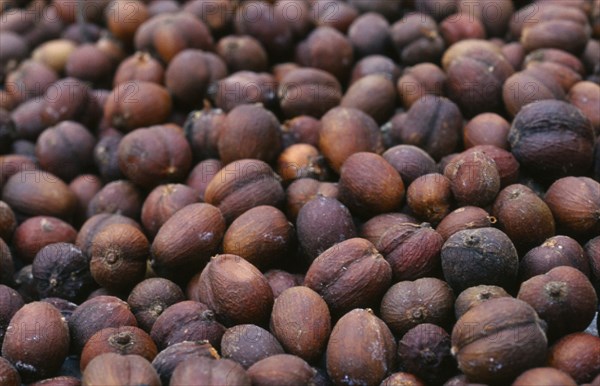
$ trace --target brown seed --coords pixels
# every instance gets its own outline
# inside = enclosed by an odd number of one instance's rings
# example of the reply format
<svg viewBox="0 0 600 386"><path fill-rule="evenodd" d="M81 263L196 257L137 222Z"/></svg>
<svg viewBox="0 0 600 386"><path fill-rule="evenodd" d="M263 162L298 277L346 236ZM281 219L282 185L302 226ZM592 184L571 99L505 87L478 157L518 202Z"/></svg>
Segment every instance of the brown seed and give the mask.
<svg viewBox="0 0 600 386"><path fill-rule="evenodd" d="M183 266L194 267L194 269L201 269L212 255L216 253L224 234L226 225L221 212L214 206L202 203L189 205L177 212L167 220L159 230L151 246L152 262L154 267L170 270Z"/></svg>
<svg viewBox="0 0 600 386"><path fill-rule="evenodd" d="M383 55L370 55L358 61L353 68L350 84L365 76L372 74L380 74L386 77L396 84L396 82L401 74L400 70L393 60Z"/></svg>
<svg viewBox="0 0 600 386"><path fill-rule="evenodd" d="M251 386L251 381L244 368L235 362L227 359L217 359L217 360L201 357L191 358L177 365L171 377L170 385L189 385L194 384L242 386Z"/></svg>
<svg viewBox="0 0 600 386"><path fill-rule="evenodd" d="M41 216L35 216L24 221L17 227L12 240L12 244L15 249L17 256L26 263L31 263L38 252L45 246L56 242L74 243L77 236L77 231L69 224L55 217Z"/></svg>
<svg viewBox="0 0 600 386"><path fill-rule="evenodd" d="M520 262L519 270L521 281L526 280L534 276L544 274L556 267L561 266L569 266L577 269L584 273L588 277L590 274L590 268L584 251L579 243L570 237L558 235L548 239L538 247L533 248L523 256Z"/></svg>
<svg viewBox="0 0 600 386"><path fill-rule="evenodd" d="M274 114L259 105L240 105L232 110L228 113L218 139L218 149L221 161L225 164L242 159L258 159L270 163L276 159L281 150L281 136L279 128L279 123Z"/></svg>
<svg viewBox="0 0 600 386"><path fill-rule="evenodd" d="M45 106L41 113L41 121L47 126L55 125L64 120L70 120L82 123L85 126L94 126L101 116L102 112L97 100L93 97L90 87L81 80L72 77L68 77L59 80L49 86L43 98Z"/></svg>
<svg viewBox="0 0 600 386"><path fill-rule="evenodd" d="M78 123L69 121L63 121L55 126L48 128L41 133L36 143L36 156L42 169L50 172L64 180L69 181L86 170L92 165L93 161L92 155L96 140L86 127Z"/></svg>
<svg viewBox="0 0 600 386"><path fill-rule="evenodd" d="M550 209L556 221L558 230L568 235L582 236L598 234L600 231L600 196L598 193L600 190L600 183L588 177L566 177L555 181L547 190L544 200Z"/></svg>
<svg viewBox="0 0 600 386"><path fill-rule="evenodd" d="M168 347L160 352L158 354L153 361L152 365L156 370L159 375L163 385L169 384L170 379L174 371L179 364L184 362L189 359L199 357L204 357L209 358L212 360L220 358L216 350L206 341L201 341L193 342L187 341L185 342L177 343Z"/></svg>
<svg viewBox="0 0 600 386"><path fill-rule="evenodd" d="M396 50L401 62L410 65L415 65L419 63L426 62L434 63L438 62L444 50L444 41L439 33L437 25L434 19L427 15L418 13L413 13L405 16L392 25L390 29L390 33Z"/></svg>
<svg viewBox="0 0 600 386"><path fill-rule="evenodd" d="M87 209L92 199L101 189L103 185L101 178L93 174L81 174L74 178L69 185L69 189L74 193L77 199L77 210L76 208L74 223L79 226L87 219Z"/></svg>
<svg viewBox="0 0 600 386"><path fill-rule="evenodd" d="M411 223L416 224L419 222L411 216L403 213L386 213L374 217L362 224L359 233L360 237L364 238L370 241L375 245L380 242L381 237L392 227L404 223Z"/></svg>
<svg viewBox="0 0 600 386"><path fill-rule="evenodd" d="M121 84L131 81L141 81L150 82L158 84L163 84L164 78L164 69L162 65L158 60L153 58L149 53L139 51L134 54L124 59L119 65L115 72L113 80L113 87L116 87ZM118 1L114 3L124 3L124 1Z"/></svg>
<svg viewBox="0 0 600 386"><path fill-rule="evenodd" d="M569 374L579 385L590 381L600 372L600 363L597 361L600 354L600 338L589 334L580 332L571 334L564 337L558 341L549 349L548 358L548 365Z"/></svg>
<svg viewBox="0 0 600 386"><path fill-rule="evenodd" d="M138 80L131 80L117 85L111 92L104 107L104 119L112 126L125 132L131 131L137 128L161 124L166 121L171 112L172 104L171 97L165 88L157 84L151 82Z"/></svg>
<svg viewBox="0 0 600 386"><path fill-rule="evenodd" d="M185 300L184 292L175 283L163 278L149 278L137 284L130 293L127 302L131 308L132 313L134 314L138 324L142 329L149 333L157 318L170 306Z"/></svg>
<svg viewBox="0 0 600 386"><path fill-rule="evenodd" d="M514 117L524 106L535 101L546 100L565 100L565 93L559 81L546 71L533 68L529 68L519 72L515 73L506 80L503 87L503 97L504 103L510 115Z"/></svg>
<svg viewBox="0 0 600 386"><path fill-rule="evenodd" d="M594 283L600 282L600 236L597 236L586 243L584 247L585 253L589 258L589 261L592 273L592 278L595 280Z"/></svg>
<svg viewBox="0 0 600 386"><path fill-rule="evenodd" d="M444 93L444 87L446 80L446 76L442 69L432 63L422 63L405 69L402 76L397 83L397 90L405 108L408 109L420 98L428 94L442 96Z"/></svg>
<svg viewBox="0 0 600 386"><path fill-rule="evenodd" d="M272 75L266 72L258 73L247 71L241 71L233 74L218 81L214 90L212 87L208 90L217 107L227 112L229 112L239 105L260 103L269 108L273 108L277 102L276 97L277 85Z"/></svg>
<svg viewBox="0 0 600 386"><path fill-rule="evenodd" d="M584 330L594 319L598 300L594 288L588 278L580 271L574 268L566 266L559 266L542 275L535 276L522 283L518 295L518 299L525 301L533 307L541 318L548 324L547 336L551 341L570 333Z"/></svg>
<svg viewBox="0 0 600 386"><path fill-rule="evenodd" d="M2 193L2 200L8 204L16 214L29 217L34 216L52 216L64 219L70 219L76 207L76 197L62 180L56 176L48 172L33 170L28 171L21 171L11 176L4 185Z"/></svg>
<svg viewBox="0 0 600 386"><path fill-rule="evenodd" d="M407 195L407 201L408 205L414 214L419 218L423 220L434 224L438 223L450 212L452 204L453 198L449 180L438 172L421 176L416 179L408 186Z"/></svg>
<svg viewBox="0 0 600 386"><path fill-rule="evenodd" d="M509 237L500 230L489 227L463 230L455 233L447 239L442 248L441 255L442 267L445 279L455 290L461 291L469 287L483 284L500 286L509 291L516 283L518 271L518 257L517 252Z"/></svg>
<svg viewBox="0 0 600 386"><path fill-rule="evenodd" d="M511 145L511 151L522 166L543 180L554 179L568 175L577 175L583 173L592 166L593 158L594 133L590 121L575 107L567 102L551 100L545 100L532 103L524 107L513 120L508 139ZM543 122L542 129L537 128Z"/></svg>
<svg viewBox="0 0 600 386"><path fill-rule="evenodd" d="M165 85L177 102L184 106L201 106L203 100L207 93L209 86L214 82L227 76L227 69L225 64L221 58L215 54L197 49L185 49L174 56L167 66L165 74Z"/></svg>
<svg viewBox="0 0 600 386"><path fill-rule="evenodd" d="M196 276L188 285L188 297L193 300L197 300L205 304L214 311L219 321L228 326L244 323L254 323L260 325L265 325L269 317L273 303L273 293L266 279L258 269L241 257L234 255L215 255L202 271L200 275Z"/></svg>
<svg viewBox="0 0 600 386"><path fill-rule="evenodd" d="M268 2L258 2L243 4L237 8L233 19L234 30L237 35L249 35L257 39L265 48L270 57L274 60L289 55L292 45L293 32L290 24L281 12L276 12L274 5Z"/></svg>
<svg viewBox="0 0 600 386"><path fill-rule="evenodd" d="M417 376L430 384L438 384L447 379L449 375L453 373L455 363L450 352L451 345L450 336L444 329L436 325L427 323L423 323L416 326L407 332L398 343L398 357L406 371Z"/></svg>
<svg viewBox="0 0 600 386"><path fill-rule="evenodd" d="M462 154L464 155L476 152L481 152L488 156L495 162L500 178L500 186L503 188L509 185L517 182L519 178L520 168L519 162L518 162L510 151L502 149L493 145L478 145L465 150Z"/></svg>
<svg viewBox="0 0 600 386"><path fill-rule="evenodd" d="M21 378L18 372L12 365L9 361L1 357L0 358L0 378L6 386L21 386Z"/></svg>
<svg viewBox="0 0 600 386"><path fill-rule="evenodd" d="M307 287L299 286L287 289L275 300L270 322L270 329L288 353L296 355L310 363L318 361L325 350L327 341L331 332L331 317L326 303L316 292Z"/></svg>
<svg viewBox="0 0 600 386"><path fill-rule="evenodd" d="M521 41L525 50L529 52L541 48L555 48L567 51L576 55L580 55L584 50L589 38L589 30L587 25L578 23L568 20L556 20L543 21L526 27L522 30Z"/></svg>
<svg viewBox="0 0 600 386"><path fill-rule="evenodd" d="M536 195L532 190L524 185L518 184L513 184L503 189L497 196L493 206L493 214L498 221L499 228L507 234L517 249L524 252L538 245L548 238L554 236L555 232L555 223L551 211L541 198Z"/></svg>
<svg viewBox="0 0 600 386"><path fill-rule="evenodd" d="M194 203L198 201L198 192L194 189L188 186L181 184L167 184L158 186L152 190L145 200L141 210L141 221L148 236L154 237L162 225L176 212L186 206Z"/></svg>
<svg viewBox="0 0 600 386"><path fill-rule="evenodd" d="M0 266L2 270L0 272L0 283L10 285L12 286L14 283L13 279L14 271L14 264L12 255L8 245L0 238Z"/></svg>
<svg viewBox="0 0 600 386"><path fill-rule="evenodd" d="M289 147L293 144L303 143L317 147L318 143L319 132L321 125L320 121L307 115L301 115L283 122L281 129L282 131L282 140L285 148Z"/></svg>
<svg viewBox="0 0 600 386"><path fill-rule="evenodd" d="M460 293L455 302L455 314L457 320L468 311L472 308L489 300L501 297L511 297L502 287L487 285L479 285L477 286L469 287Z"/></svg>
<svg viewBox="0 0 600 386"><path fill-rule="evenodd" d="M103 329L110 327L137 326L136 320L127 303L113 296L97 296L84 302L74 311L69 320L69 326L72 348L80 354L85 344L94 334Z"/></svg>
<svg viewBox="0 0 600 386"><path fill-rule="evenodd" d="M296 58L301 66L320 69L328 72L336 77L340 82L344 82L348 77L353 64L353 47L349 39L344 35L333 28L324 26L315 28L304 41L300 42L296 47Z"/></svg>
<svg viewBox="0 0 600 386"><path fill-rule="evenodd" d="M547 346L547 340L543 328L543 324L533 309L527 303L513 298L502 297L487 301L465 313L458 321L454 327L451 335L452 345L451 353L456 357L460 369L468 378L472 382L509 382L525 370L543 364ZM498 338L493 340L489 339L492 334Z"/></svg>
<svg viewBox="0 0 600 386"><path fill-rule="evenodd" d="M115 353L121 355L138 355L151 362L157 354L157 347L148 334L139 328L131 326L123 326L102 329L93 335L86 343L81 354L80 365L81 372L85 371L86 367L92 360L100 355L107 353Z"/></svg>
<svg viewBox="0 0 600 386"><path fill-rule="evenodd" d="M4 339L5 333L10 321L16 312L25 304L21 295L17 291L12 288L2 284L0 284L0 346ZM1 374L0 379L3 379Z"/></svg>
<svg viewBox="0 0 600 386"><path fill-rule="evenodd" d="M356 57L362 57L370 55L383 54L381 55L389 54L392 47L391 37L389 31L390 26L384 15L373 12L368 12L355 19L348 29L348 37L353 46Z"/></svg>
<svg viewBox="0 0 600 386"><path fill-rule="evenodd" d="M87 217L90 218L95 215L105 213L116 214L126 216L132 219L138 220L142 206L142 194L136 185L129 180L122 179L110 182L103 186L101 190L97 192L88 204L87 211Z"/></svg>
<svg viewBox="0 0 600 386"><path fill-rule="evenodd" d="M486 39L486 32L483 23L480 18L476 18L466 13L459 12L448 16L443 20L441 21L439 26L440 32L447 46L449 46L462 40L471 39Z"/></svg>
<svg viewBox="0 0 600 386"><path fill-rule="evenodd" d="M198 163L190 172L186 181L186 184L192 188L197 192L198 201L205 201L205 192L208 185L212 179L222 167L221 161L214 159L206 159Z"/></svg>
<svg viewBox="0 0 600 386"><path fill-rule="evenodd" d="M109 135L107 135L99 139L94 149L94 163L101 177L107 182L125 178L121 171L118 164L118 147L123 135L116 130L112 130Z"/></svg>
<svg viewBox="0 0 600 386"><path fill-rule="evenodd" d="M393 336L386 324L369 309L354 309L343 316L335 325L331 334L326 353L327 372L332 381L337 384L350 383L368 385L377 385L395 369L396 361L396 344Z"/></svg>
<svg viewBox="0 0 600 386"><path fill-rule="evenodd" d="M215 1L209 0L192 0L184 4L182 8L184 12L192 13L201 20L214 32L221 33L231 27L231 23L233 16L234 5L227 0L219 0Z"/></svg>
<svg viewBox="0 0 600 386"><path fill-rule="evenodd" d="M122 355L114 353L105 353L97 356L89 362L82 376L82 385L89 386L94 385L98 383L108 385L142 384L150 386L160 386L161 382L157 373L148 360L138 355Z"/></svg>
<svg viewBox="0 0 600 386"><path fill-rule="evenodd" d="M309 261L313 261L318 256L333 245L356 236L356 229L349 211L344 205L334 198L318 195L309 201L300 209L296 222L297 234L302 252Z"/></svg>
<svg viewBox="0 0 600 386"><path fill-rule="evenodd" d="M5 88L7 93L13 100L16 105L21 103L29 99L42 96L52 84L58 80L58 76L54 70L45 64L30 60L28 60L21 63L17 69L6 76L5 83Z"/></svg>
<svg viewBox="0 0 600 386"><path fill-rule="evenodd" d="M402 336L410 329L422 323L430 323L442 326L446 326L453 319L452 310L454 302L454 296L450 287L444 281L434 278L423 278L413 281L404 281L397 283L390 287L383 298L380 309L382 318L394 333L398 336Z"/></svg>
<svg viewBox="0 0 600 386"><path fill-rule="evenodd" d="M314 24L320 26L328 26L334 28L343 33L346 33L351 24L359 15L358 9L354 5L338 0L315 0L311 12L311 17ZM331 17L332 8L336 10L336 17Z"/></svg>
<svg viewBox="0 0 600 386"><path fill-rule="evenodd" d="M90 270L95 282L108 290L117 292L130 289L144 278L149 252L149 241L137 227L127 224L113 224L106 227L94 236L90 253Z"/></svg>
<svg viewBox="0 0 600 386"><path fill-rule="evenodd" d="M148 9L144 2L136 0L131 1L121 0L110 2L105 11L105 17L107 26L112 35L123 42L128 45L132 45L136 29L150 17Z"/></svg>
<svg viewBox="0 0 600 386"><path fill-rule="evenodd" d="M414 180L423 175L433 173L437 171L437 167L435 161L428 153L416 146L403 144L389 148L382 154L383 158L397 170L406 186L409 186Z"/></svg>
<svg viewBox="0 0 600 386"><path fill-rule="evenodd" d="M192 161L192 152L181 128L175 125L161 125L143 129L138 129L126 135L119 144L118 150L119 166L124 175L128 177L131 181L141 186L148 188L154 187L160 183L181 181L188 174Z"/></svg>
<svg viewBox="0 0 600 386"><path fill-rule="evenodd" d="M92 241L96 234L100 232L102 229L111 224L120 223L130 224L139 227L139 224L131 218L116 214L102 213L91 217L82 225L75 241L76 246L82 250L85 255L89 255L91 251L91 247L93 246Z"/></svg>
<svg viewBox="0 0 600 386"><path fill-rule="evenodd" d="M221 339L225 331L225 327L216 321L214 312L208 308L205 304L191 300L179 302L170 306L158 317L153 325L151 332L152 339L161 350L176 343L187 341L197 341L208 340L214 348L219 349Z"/></svg>
<svg viewBox="0 0 600 386"><path fill-rule="evenodd" d="M355 214L365 217L369 217L376 214L391 212L399 208L404 198L405 188L399 173L381 156L373 153L359 152L351 155L344 161L340 169L339 192L339 200L343 203Z"/></svg>
<svg viewBox="0 0 600 386"><path fill-rule="evenodd" d="M431 227L428 223L419 224L411 222L395 222L373 239L375 246L385 258L391 266L394 279L394 281L407 280L414 280L423 277L438 274L440 267L440 252L444 241L440 235L435 231Z"/></svg>
<svg viewBox="0 0 600 386"><path fill-rule="evenodd" d="M212 108L207 104L204 109L191 112L183 126L186 136L192 150L195 160L203 160L209 158L218 158L219 154L218 147L218 140L221 132L225 124L226 114L220 109Z"/></svg>
<svg viewBox="0 0 600 386"><path fill-rule="evenodd" d="M300 178L312 178L320 180L326 179L329 173L326 168L324 159L321 155L316 147L312 145L303 143L297 143L291 145L281 152L278 157L276 171L283 181L287 183Z"/></svg>
<svg viewBox="0 0 600 386"><path fill-rule="evenodd" d="M396 103L396 90L392 81L386 77L380 74L371 74L363 77L353 83L346 92L340 103L341 107L355 108L364 112L373 118L380 125L386 122L393 115Z"/></svg>
<svg viewBox="0 0 600 386"><path fill-rule="evenodd" d="M379 301L391 283L392 273L390 265L368 240L357 238L352 238L335 245L323 252L313 261L306 274L304 285L319 293L327 303L333 316L339 316L357 307L375 306Z"/></svg>
<svg viewBox="0 0 600 386"><path fill-rule="evenodd" d="M469 206L465 206L455 210L450 213L440 222L436 228L436 231L446 240L453 234L462 230L489 227L496 223L497 219L494 217L489 215L485 210L478 207Z"/></svg>
<svg viewBox="0 0 600 386"><path fill-rule="evenodd" d="M114 69L111 58L96 45L89 43L85 43L78 46L69 56L65 65L65 74L70 77L76 78L81 80L95 84L102 84L106 83Z"/></svg>
<svg viewBox="0 0 600 386"><path fill-rule="evenodd" d="M320 182L311 178L300 178L289 185L286 191L286 213L289 219L295 222L299 213L299 212L305 204L317 196L336 198L338 193L337 183L324 182Z"/></svg>
<svg viewBox="0 0 600 386"><path fill-rule="evenodd" d="M281 206L284 200L284 193L278 178L269 165L262 161L258 160L247 159L235 161L223 167L213 178L208 185L205 192L205 201L219 208L228 223L249 209L261 205Z"/></svg>
<svg viewBox="0 0 600 386"><path fill-rule="evenodd" d="M501 112L503 108L502 101L502 87L505 81L514 71L513 67L503 55L499 47L490 42L483 40L467 39L454 44L443 55L442 64L447 76L446 91L449 98L457 104L465 115L470 117L485 112Z"/></svg>
<svg viewBox="0 0 600 386"><path fill-rule="evenodd" d="M584 114L592 124L597 135L600 133L600 112L596 108L600 103L600 85L587 81L577 83L571 88L567 97L567 100L584 113Z"/></svg>
<svg viewBox="0 0 600 386"><path fill-rule="evenodd" d="M276 338L268 331L258 326L250 324L240 324L227 329L221 340L221 351L223 358L228 358L238 363L247 369L255 363L268 357L284 353L284 350Z"/></svg>
<svg viewBox="0 0 600 386"><path fill-rule="evenodd" d="M421 148L427 152L431 157L437 160L455 151L459 143L463 123L460 111L455 103L448 99L432 95L425 95L413 103L404 120L395 128L393 135L400 139L404 144L413 145ZM422 118L427 116L427 120Z"/></svg>
<svg viewBox="0 0 600 386"><path fill-rule="evenodd" d="M211 50L213 45L213 40L208 29L204 23L191 14L183 12L175 12L158 15L147 20L137 28L134 39L135 48L139 51L147 51L154 52L163 62L168 63L181 51L187 48L195 48L205 50Z"/></svg>
<svg viewBox="0 0 600 386"><path fill-rule="evenodd" d="M220 39L216 47L216 52L224 61L229 69L232 73L239 71L250 71L261 72L267 70L268 62L268 57L266 52L258 40L250 36L234 36L230 35Z"/></svg>
<svg viewBox="0 0 600 386"><path fill-rule="evenodd" d="M563 385L566 386L575 386L578 384L566 373L557 369L549 367L540 367L528 370L523 373L513 382L512 386L528 386L533 384L543 386Z"/></svg>
<svg viewBox="0 0 600 386"><path fill-rule="evenodd" d="M284 258L290 251L295 239L294 227L279 209L266 205L253 208L242 214L231 223L224 236L222 249L224 253L237 255L244 258L257 267L263 269L270 266Z"/></svg>
<svg viewBox="0 0 600 386"><path fill-rule="evenodd" d="M263 386L290 386L302 384L310 384L312 379L316 376L316 371L307 363L302 359L296 356L288 354L278 354L261 360L252 365L246 372L251 379L252 385Z"/></svg>
<svg viewBox="0 0 600 386"><path fill-rule="evenodd" d="M22 307L16 312L7 328L2 347L2 356L14 365L19 372L22 380L28 383L54 375L59 370L69 351L69 330L66 321L55 307L47 303L41 302L32 302Z"/></svg>
<svg viewBox="0 0 600 386"><path fill-rule="evenodd" d="M273 292L274 298L275 299L284 291L291 287L295 287L301 285L304 281L304 275L300 274L293 274L283 270L277 269L271 269L263 273L268 282Z"/></svg>
<svg viewBox="0 0 600 386"><path fill-rule="evenodd" d="M480 206L484 206L493 202L500 189L500 176L495 161L484 153L477 151L472 152L466 152L456 157L445 167L444 174L449 180L451 189L454 197L460 206L469 205Z"/></svg>
<svg viewBox="0 0 600 386"><path fill-rule="evenodd" d="M331 74L325 71L313 68L300 68L288 72L283 78L279 84L277 95L280 101L281 110L286 118L293 118L302 115L308 115L316 118L320 118L331 109L340 103L342 96L341 86L337 79Z"/></svg>

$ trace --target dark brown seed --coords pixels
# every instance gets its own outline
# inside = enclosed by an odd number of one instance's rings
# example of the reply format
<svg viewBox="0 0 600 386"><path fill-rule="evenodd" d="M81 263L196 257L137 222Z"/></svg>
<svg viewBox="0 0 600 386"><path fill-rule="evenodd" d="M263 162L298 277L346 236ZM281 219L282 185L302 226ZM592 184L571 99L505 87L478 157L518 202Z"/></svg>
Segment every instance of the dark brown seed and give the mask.
<svg viewBox="0 0 600 386"><path fill-rule="evenodd" d="M156 320L150 333L153 340L161 350L174 344L186 341L197 341L208 340L214 348L219 349L222 337L225 331L225 327L216 321L214 312L208 308L205 304L191 300L176 303L167 308Z"/></svg>
<svg viewBox="0 0 600 386"><path fill-rule="evenodd" d="M590 273L590 268L584 250L578 242L570 237L559 235L550 238L537 247L533 248L524 255L520 262L519 273L522 282L534 276L544 274L556 267L561 266L569 266L579 270L589 277Z"/></svg>
<svg viewBox="0 0 600 386"><path fill-rule="evenodd" d="M451 189L454 197L460 206L470 205L477 206L484 206L493 202L500 189L500 176L495 161L484 153L477 151L472 152L466 152L457 156L445 167L444 174L449 180Z"/></svg>
<svg viewBox="0 0 600 386"><path fill-rule="evenodd" d="M90 218L95 215L104 213L115 214L125 216L135 220L139 219L142 203L142 195L138 187L128 180L122 179L107 183L100 191L96 193L89 203L87 209L87 217Z"/></svg>
<svg viewBox="0 0 600 386"><path fill-rule="evenodd" d="M235 362L227 359L217 359L217 360L201 357L195 357L187 360L179 364L173 372L170 382L171 385L188 385L195 384L218 385L227 385L250 386L251 381L244 368Z"/></svg>
<svg viewBox="0 0 600 386"><path fill-rule="evenodd" d="M442 248L441 255L442 267L446 281L456 290L461 291L469 287L484 284L500 286L510 291L516 283L518 271L518 257L516 249L507 235L498 229L488 228L469 229L460 231L455 233L447 239Z"/></svg>
<svg viewBox="0 0 600 386"><path fill-rule="evenodd" d="M450 336L444 329L436 325L427 323L423 323L416 326L407 332L398 343L398 357L406 371L417 376L430 384L438 384L447 379L449 375L453 373L455 363L450 352L451 345Z"/></svg>
<svg viewBox="0 0 600 386"><path fill-rule="evenodd" d="M32 265L32 272L38 293L41 298L52 297L59 297L71 301L79 302L85 298L94 286L94 282L90 273L89 262L89 258L83 254L81 250L72 244L66 243L54 243L43 247L36 255Z"/></svg>
<svg viewBox="0 0 600 386"><path fill-rule="evenodd" d="M5 285L0 284L0 346L4 339L5 333L10 321L16 312L25 304L21 295L15 290ZM3 379L1 374L0 379Z"/></svg>
<svg viewBox="0 0 600 386"><path fill-rule="evenodd" d="M215 349L206 341L190 342L185 342L177 343L168 347L160 352L158 354L152 362L152 365L156 370L160 377L162 384L169 384L170 379L174 371L179 364L182 363L191 358L198 357L204 357L212 359L219 359L219 355Z"/></svg>
<svg viewBox="0 0 600 386"><path fill-rule="evenodd" d="M461 292L457 298L454 305L456 318L457 320L469 310L474 307L488 300L503 297L511 297L503 288L497 286L483 285L477 285L479 286L470 287Z"/></svg>
<svg viewBox="0 0 600 386"><path fill-rule="evenodd" d="M578 384L583 384L591 381L600 371L600 364L597 359L600 354L600 338L591 334L583 333L574 333L564 337L557 342L549 349L548 358L548 365L569 374Z"/></svg>
<svg viewBox="0 0 600 386"><path fill-rule="evenodd" d="M226 330L221 341L221 351L223 358L228 358L238 363L247 369L255 363L261 360L271 356L284 353L284 349L274 336L268 331L258 326L250 324L240 324Z"/></svg>
<svg viewBox="0 0 600 386"><path fill-rule="evenodd" d="M72 347L76 352L80 353L87 341L97 332L105 328L112 327L133 326L137 325L136 320L127 303L113 296L98 296L84 302L74 311L69 320L69 325Z"/></svg>
<svg viewBox="0 0 600 386"><path fill-rule="evenodd" d="M134 314L138 324L144 330L149 333L157 318L170 306L185 300L184 292L175 283L163 278L150 278L141 282L134 287L130 293L127 302L131 308L132 313Z"/></svg>
<svg viewBox="0 0 600 386"><path fill-rule="evenodd" d="M151 386L158 386L162 384L157 373L148 360L138 355L122 355L114 353L104 353L91 360L82 375L82 383L85 385L100 384L113 384L117 385L124 384L141 384Z"/></svg>
<svg viewBox="0 0 600 386"><path fill-rule="evenodd" d="M154 237L162 225L176 212L186 206L194 203L198 201L198 192L194 189L188 186L181 184L167 184L165 185L160 185L153 190L146 198L141 210L141 222L149 237Z"/></svg>

